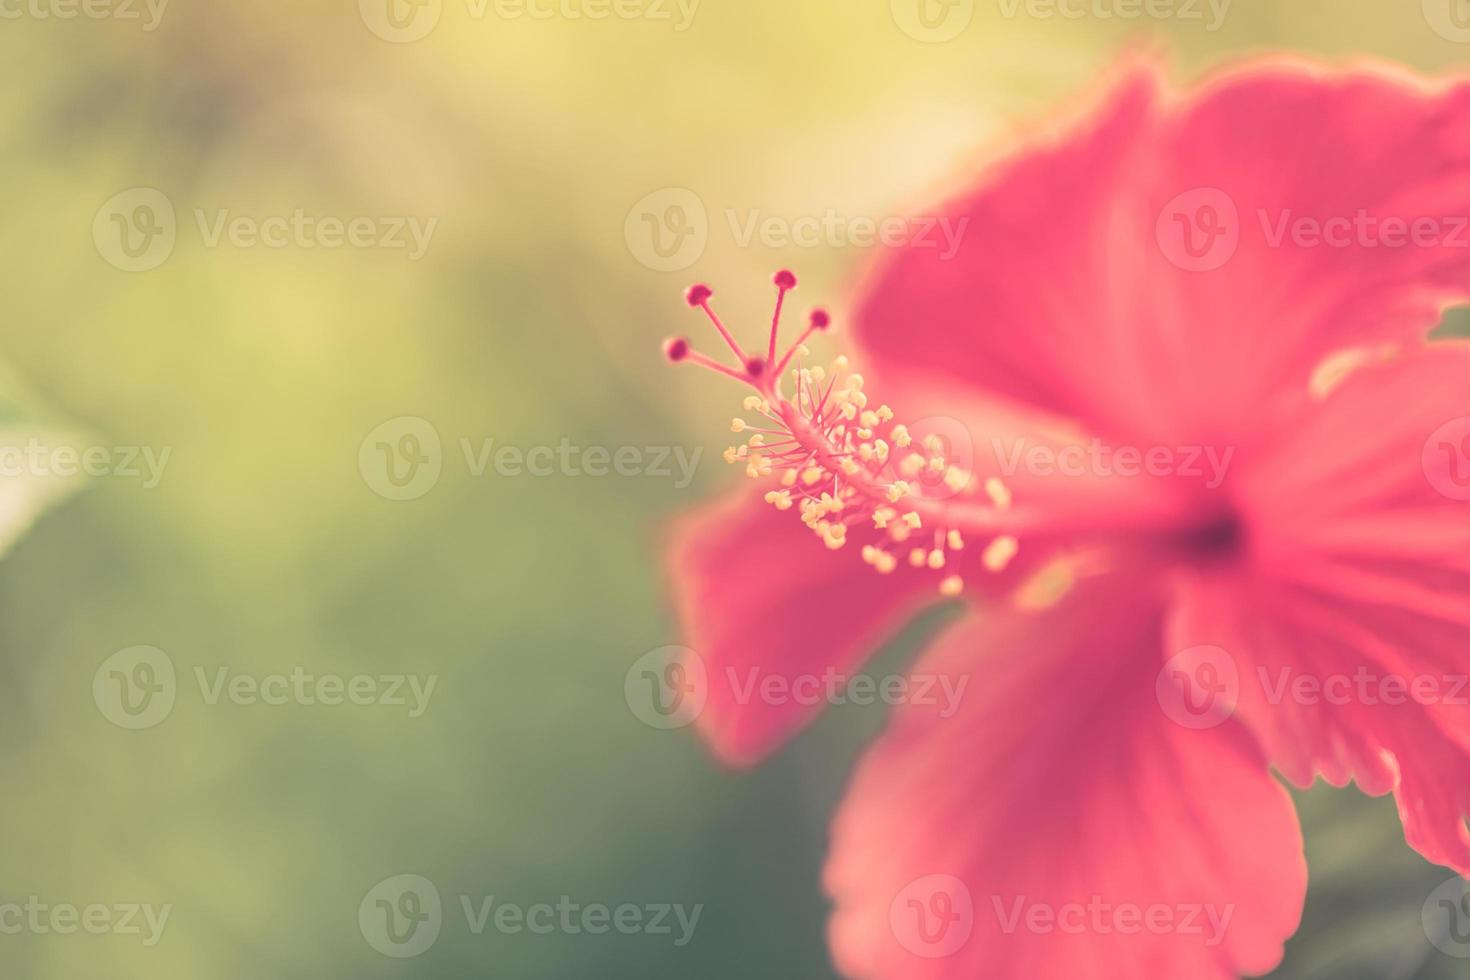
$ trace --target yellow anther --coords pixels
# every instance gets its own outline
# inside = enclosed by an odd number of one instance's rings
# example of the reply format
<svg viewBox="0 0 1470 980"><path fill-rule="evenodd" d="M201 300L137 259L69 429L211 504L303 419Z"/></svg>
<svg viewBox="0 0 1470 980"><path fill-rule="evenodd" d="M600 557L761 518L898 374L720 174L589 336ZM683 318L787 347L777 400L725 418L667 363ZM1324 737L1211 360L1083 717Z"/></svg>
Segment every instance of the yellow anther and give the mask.
<svg viewBox="0 0 1470 980"><path fill-rule="evenodd" d="M939 549L935 549L929 552L927 560L927 564L930 569L937 570L944 567L945 563L945 553Z"/></svg>
<svg viewBox="0 0 1470 980"><path fill-rule="evenodd" d="M942 580L939 587L941 594L947 597L955 597L962 593L964 586L962 578L957 575L951 575Z"/></svg>
<svg viewBox="0 0 1470 980"><path fill-rule="evenodd" d="M935 457L929 460L928 469L935 474L942 473L947 469L947 462L941 457Z"/></svg>
<svg viewBox="0 0 1470 980"><path fill-rule="evenodd" d="M839 355L832 363L832 368L834 372L844 372L848 370L850 366L850 362L846 355Z"/></svg>
<svg viewBox="0 0 1470 980"><path fill-rule="evenodd" d="M745 411L768 411L769 407L760 396L754 395L749 395L743 401L742 406Z"/></svg>
<svg viewBox="0 0 1470 980"><path fill-rule="evenodd" d="M798 478L798 471L794 469L787 469L783 474L781 480L782 485L786 487L790 487L794 486Z"/></svg>
<svg viewBox="0 0 1470 980"><path fill-rule="evenodd" d="M826 379L826 370L820 366L815 366L809 370L812 378L815 382L820 382Z"/></svg>
<svg viewBox="0 0 1470 980"><path fill-rule="evenodd" d="M943 441L939 436L931 434L924 439L923 444L926 449L932 454L942 454L944 451L944 445Z"/></svg>
<svg viewBox="0 0 1470 980"><path fill-rule="evenodd" d="M920 516L916 511L911 511L903 515L904 523L910 528L916 530L922 527Z"/></svg>
<svg viewBox="0 0 1470 980"><path fill-rule="evenodd" d="M900 424L893 427L891 434L894 444L900 448L906 448L911 444L912 438L905 425Z"/></svg>
<svg viewBox="0 0 1470 980"><path fill-rule="evenodd" d="M910 493L910 488L907 482L901 480L895 482L888 488L887 497L890 503L895 503Z"/></svg>
<svg viewBox="0 0 1470 980"><path fill-rule="evenodd" d="M755 448L763 447L765 438L764 434L759 433L755 433L748 439L748 446Z"/></svg>
<svg viewBox="0 0 1470 980"><path fill-rule="evenodd" d="M1004 570L1019 551L1019 543L1014 536L1001 536L991 541L982 554L982 560L985 567L992 572L999 572Z"/></svg>
<svg viewBox="0 0 1470 980"><path fill-rule="evenodd" d="M863 375L854 373L850 375L846 383L848 388L855 391L859 391L863 388L864 382Z"/></svg>
<svg viewBox="0 0 1470 980"><path fill-rule="evenodd" d="M870 410L862 411L860 418L860 424L867 428L872 428L876 426L881 422L877 412Z"/></svg>
<svg viewBox="0 0 1470 980"><path fill-rule="evenodd" d="M924 548L914 548L909 553L909 563L912 567L919 568L925 565L927 558L927 554Z"/></svg>
<svg viewBox="0 0 1470 980"><path fill-rule="evenodd" d="M843 472L849 476L857 476L861 471L861 466L850 458L844 458L839 465Z"/></svg>
<svg viewBox="0 0 1470 980"><path fill-rule="evenodd" d="M894 416L894 414L890 407L885 404L883 404L878 407L876 414L881 422L891 421Z"/></svg>
<svg viewBox="0 0 1470 980"><path fill-rule="evenodd" d="M816 466L812 466L805 469L802 473L801 478L803 483L809 486L814 485L820 481L824 475L822 469Z"/></svg>
<svg viewBox="0 0 1470 980"><path fill-rule="evenodd" d="M877 457L880 462L885 462L888 460L890 453L889 445L883 440L880 439L875 441L874 446Z"/></svg>
<svg viewBox="0 0 1470 980"><path fill-rule="evenodd" d="M773 490L768 492L763 496L766 502L773 505L778 511L785 511L790 509L793 505L789 491L785 490L777 491Z"/></svg>
<svg viewBox="0 0 1470 980"><path fill-rule="evenodd" d="M969 485L971 477L967 471L951 466L945 473L943 479L946 486L955 493L963 492Z"/></svg>
<svg viewBox="0 0 1470 980"><path fill-rule="evenodd" d="M856 430L856 437L860 440L870 440L873 435L873 430L868 427L861 427Z"/></svg>
<svg viewBox="0 0 1470 980"><path fill-rule="evenodd" d="M997 477L990 477L985 482L984 487L987 495L996 506L1001 509L1006 509L1010 507L1012 502L1012 494L1008 487Z"/></svg>
<svg viewBox="0 0 1470 980"><path fill-rule="evenodd" d="M731 423L731 432L736 433L742 432L748 427L746 422L743 418L735 417Z"/></svg>
<svg viewBox="0 0 1470 980"><path fill-rule="evenodd" d="M952 529L948 533L946 538L947 546L950 550L958 551L964 549L964 542L960 532Z"/></svg>
<svg viewBox="0 0 1470 980"><path fill-rule="evenodd" d="M859 411L859 406L851 401L845 400L841 406L841 414L845 419L850 420L855 419Z"/></svg>
<svg viewBox="0 0 1470 980"><path fill-rule="evenodd" d="M879 551L875 565L879 574L888 574L894 571L897 565L897 559L892 555L887 552Z"/></svg>

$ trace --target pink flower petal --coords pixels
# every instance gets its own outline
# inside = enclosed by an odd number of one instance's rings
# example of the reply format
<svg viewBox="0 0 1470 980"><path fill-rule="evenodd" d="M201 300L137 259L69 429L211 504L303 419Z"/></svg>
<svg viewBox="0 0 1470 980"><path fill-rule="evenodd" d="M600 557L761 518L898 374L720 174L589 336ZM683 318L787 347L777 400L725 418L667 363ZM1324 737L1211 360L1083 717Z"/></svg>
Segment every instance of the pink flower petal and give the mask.
<svg viewBox="0 0 1470 980"><path fill-rule="evenodd" d="M863 763L836 820L826 886L837 904L829 933L839 968L848 976L884 980L957 980L970 977L1225 978L1268 972L1280 961L1283 942L1298 925L1307 880L1300 833L1288 794L1269 774L1261 751L1236 722L1194 731L1169 720L1154 692L1161 661L1162 608L1131 579L1085 586L1046 614L977 619L945 637L913 673L970 681L956 713L946 717L942 707L905 705Z"/></svg>
<svg viewBox="0 0 1470 980"><path fill-rule="evenodd" d="M1431 860L1470 874L1470 679L1470 465L1470 344L1420 348L1392 362L1364 368L1348 379L1307 422L1286 432L1270 454L1241 473L1244 508L1252 515L1251 552L1245 570L1201 575L1187 585L1170 632L1174 648L1216 643L1232 655L1238 670L1237 713L1255 729L1281 772L1303 787L1319 776L1338 786L1354 780L1369 794L1396 792L1409 843Z"/></svg>
<svg viewBox="0 0 1470 980"><path fill-rule="evenodd" d="M879 575L848 549L838 553L828 550L793 512L778 512L753 493L742 492L683 520L675 527L670 562L673 589L686 643L702 659L708 698L696 722L720 758L733 765L754 765L818 715L823 704L809 704L810 696L760 695L759 683L773 683L781 693L800 680L808 687L830 669L850 675L924 605L940 600L932 577L914 574Z"/></svg>
<svg viewBox="0 0 1470 980"><path fill-rule="evenodd" d="M1457 216L1470 215L1470 85L1432 89L1391 73L1366 69L1331 74L1283 62L1218 77L1185 100L1166 94L1154 68L1132 70L1092 117L995 168L980 188L942 211L956 228L966 221L959 253L911 245L886 257L858 314L858 334L885 372L908 373L915 384L943 375L1081 421L1106 438L1240 443L1272 426L1284 394L1304 399L1309 376L1327 355L1345 347L1421 337L1436 323L1442 306L1470 290L1470 233ZM1311 221L1341 242L1343 218L1353 222L1344 245L1312 244ZM1419 218L1434 223L1419 245L1408 237ZM1199 256L1184 250L1186 229ZM1358 214L1373 227L1358 231Z"/></svg>

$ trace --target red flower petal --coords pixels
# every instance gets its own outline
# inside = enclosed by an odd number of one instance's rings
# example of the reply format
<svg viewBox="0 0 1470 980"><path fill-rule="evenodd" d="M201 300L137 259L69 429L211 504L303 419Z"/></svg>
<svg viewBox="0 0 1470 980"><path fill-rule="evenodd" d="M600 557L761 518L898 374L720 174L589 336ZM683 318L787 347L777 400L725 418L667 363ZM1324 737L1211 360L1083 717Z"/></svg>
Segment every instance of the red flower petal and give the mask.
<svg viewBox="0 0 1470 980"><path fill-rule="evenodd" d="M1175 648L1217 643L1233 657L1239 672L1238 713L1259 733L1274 763L1295 783L1306 786L1318 775L1339 786L1353 779L1368 793L1396 792L1409 843L1429 859L1470 874L1470 681L1470 404L1470 345L1432 345L1390 363L1360 369L1303 425L1284 434L1271 456L1240 475L1253 519L1251 564L1246 572L1202 576L1187 587L1171 632Z"/></svg>
<svg viewBox="0 0 1470 980"><path fill-rule="evenodd" d="M725 762L750 766L782 744L821 710L808 696L763 697L752 685L774 678L784 692L799 680L808 686L829 669L852 673L924 605L939 600L932 577L913 574L880 575L852 554L830 552L798 518L762 503L757 494L743 492L682 521L675 530L671 563L673 587L686 641L700 657L706 674L707 698L696 724Z"/></svg>
<svg viewBox="0 0 1470 980"><path fill-rule="evenodd" d="M978 620L948 635L914 672L974 679L952 718L935 708L905 705L864 761L836 820L826 885L837 903L830 934L839 968L849 976L887 980L944 980L977 977L1231 978L1273 969L1298 923L1307 880L1301 838L1288 794L1269 774L1260 750L1238 724L1193 731L1169 721L1154 694L1161 640L1161 607L1119 581L1088 586L1045 615Z"/></svg>
<svg viewBox="0 0 1470 980"><path fill-rule="evenodd" d="M857 330L886 385L896 371L914 385L942 375L1084 422L1104 437L1237 444L1274 424L1284 394L1304 399L1309 376L1328 354L1348 346L1422 337L1437 321L1441 306L1470 290L1470 232L1457 216L1470 215L1470 85L1431 91L1385 72L1325 73L1283 64L1223 76L1184 101L1165 96L1153 69L1133 71L1100 112L1051 144L1030 150L995 170L978 190L943 211L955 228L966 221L958 254L914 245L888 255L859 314ZM1360 212L1376 223L1367 231L1349 228L1347 244L1311 244L1311 221L1340 242L1342 218L1355 222ZM1418 245L1388 219L1405 224L1427 218L1434 243Z"/></svg>

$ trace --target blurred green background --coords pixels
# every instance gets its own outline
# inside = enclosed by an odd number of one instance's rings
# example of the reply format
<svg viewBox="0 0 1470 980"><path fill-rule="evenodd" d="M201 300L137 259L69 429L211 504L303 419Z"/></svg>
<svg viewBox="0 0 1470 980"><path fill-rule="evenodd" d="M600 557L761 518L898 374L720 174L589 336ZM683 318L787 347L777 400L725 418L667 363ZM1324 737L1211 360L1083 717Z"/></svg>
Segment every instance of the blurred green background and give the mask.
<svg viewBox="0 0 1470 980"><path fill-rule="evenodd" d="M0 329L13 433L63 428L76 446L170 448L162 480L100 476L48 512L0 565L0 785L4 791L0 902L172 904L162 942L125 935L0 935L0 975L9 978L510 977L829 978L819 877L828 818L857 752L882 722L882 709L838 708L766 767L743 775L720 771L689 732L651 729L624 703L624 674L643 653L676 641L657 552L663 520L739 481L718 459L732 395L661 363L658 338L694 328L679 291L695 277L721 286L724 312L754 329L768 308L770 270L789 264L803 276L801 300L845 308L868 249L741 242L726 214L888 216L919 210L968 162L1080 93L1139 39L1173 50L1182 77L1258 49L1377 54L1429 72L1465 63L1470 47L1436 31L1417 0L1234 0L1216 31L1204 21L1040 18L983 0L958 36L942 42L885 0L704 0L686 25L670 0L635 18L511 17L465 0L398 7L396 28L381 1L168 3L153 28L142 0L102 17L37 17L67 0L13 0L0 24L3 306ZM1447 876L1406 849L1390 804L1327 791L1304 798L1313 880L1306 921L1279 976L1404 978L1470 976L1470 964L1436 953L1419 925L1422 901ZM461 894L515 903L704 904L693 942L678 948L669 936L470 933L457 906ZM437 675L437 688L420 718L392 705L209 704L194 679L204 672ZM210 244L194 213L438 218L427 250ZM692 484L669 476L474 476L461 448L504 445L705 448ZM359 903L381 881L405 873L431 879L447 906L439 941L411 960L380 956L358 925ZM111 722L92 686L110 656L141 644L164 651L178 673L176 704L159 723L132 731ZM425 420L442 441L440 477L415 500L387 500L372 472L376 427L401 416ZM176 242L157 267L131 272L106 203L132 188L154 188L176 212ZM17 526L54 481L9 482L0 512ZM655 251L650 220L668 236L693 228L667 256ZM119 220L164 218L124 196ZM914 636L885 653L886 667L899 667Z"/></svg>

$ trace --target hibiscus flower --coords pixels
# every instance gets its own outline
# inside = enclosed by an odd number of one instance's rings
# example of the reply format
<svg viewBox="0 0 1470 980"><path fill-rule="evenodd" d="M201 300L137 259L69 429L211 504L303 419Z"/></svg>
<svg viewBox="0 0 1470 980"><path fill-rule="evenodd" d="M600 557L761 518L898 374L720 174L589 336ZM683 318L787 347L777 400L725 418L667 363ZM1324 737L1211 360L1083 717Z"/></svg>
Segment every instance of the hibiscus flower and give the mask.
<svg viewBox="0 0 1470 980"><path fill-rule="evenodd" d="M1425 82L1375 66L1328 69L1274 60L1221 74L1181 95L1154 65L1130 65L1095 109L989 170L941 211L966 232L954 257L911 243L882 257L855 308L853 366L806 367L805 349L745 351L716 316L708 287L690 290L737 357L732 367L670 340L669 358L702 363L750 386L729 454L758 484L676 526L670 568L683 632L705 678L697 727L724 761L750 766L792 737L830 698L793 697L803 678L852 674L881 643L928 605L954 595L968 608L911 670L965 692L957 704L911 696L864 759L834 820L825 886L834 904L829 940L840 971L862 978L1226 978L1270 972L1299 923L1307 879L1300 829L1282 778L1395 794L1408 843L1428 860L1470 875L1470 711L1453 691L1470 663L1470 344L1428 341L1445 308L1470 293L1470 84ZM795 277L779 274L777 320ZM815 312L807 333L832 327Z"/></svg>

